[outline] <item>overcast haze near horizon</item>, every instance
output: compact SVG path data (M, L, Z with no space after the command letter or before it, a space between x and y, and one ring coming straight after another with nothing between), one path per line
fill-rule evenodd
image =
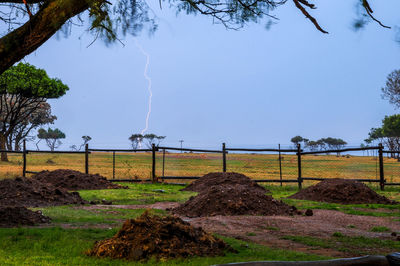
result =
M329 31L329 35L321 34L290 2L273 12L280 20L267 31L264 24L250 24L237 31L227 30L221 25L212 24L212 20L206 17L180 14L176 17L174 11L165 6L161 10L156 2L152 8L158 17L159 28L151 37L145 30L136 38L150 56L149 75L152 80L153 102L148 133L167 136L163 144L178 146L182 138L186 147L218 147L223 141L232 146L274 146L280 143L289 145L291 136L300 135L314 140L324 137L339 137L354 145L359 145L367 136L371 127L379 127L384 116L396 113L396 109L380 96L388 74L395 69L400 69L400 44L395 41L395 30L387 30L372 22L359 32L354 32L351 25L356 16L355 1L342 0L338 1L317 1L318 9L311 11L325 29ZM99 40L86 49L94 37L84 33L84 28L74 27L69 38L53 37L32 54L26 57L24 61L46 70L50 76L59 78L71 88L66 95L59 99L50 101L54 114L59 118L52 127L60 128L67 135L62 148L66 149L73 144L81 144L81 135L91 135L91 147L106 148L130 148L128 137L133 133L138 133L144 128L148 101L147 83L143 74L146 59L136 46L132 36L122 37L125 47L117 43L109 47ZM372 1L375 16L391 26L400 25L400 1Z

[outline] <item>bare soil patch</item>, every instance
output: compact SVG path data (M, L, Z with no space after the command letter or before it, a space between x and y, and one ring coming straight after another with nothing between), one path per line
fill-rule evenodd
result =
M23 206L28 207L53 206L71 204L84 204L88 202L83 200L77 192L69 192L62 188L56 187L50 184L41 182L37 180L28 178L18 177L14 179L6 179L0 180L0 206Z
M385 204L396 204L398 203L378 194L363 183L351 180L341 179L329 179L320 182L314 185L301 190L288 198L296 199L316 201L326 202L330 203L351 204L366 204L370 203Z
M117 259L140 260L145 260L153 256L160 259L195 256L218 256L223 255L226 250L233 250L221 240L207 233L200 228L195 228L188 223L177 217L168 216L164 217L150 215L146 211L141 217L125 221L120 231L112 238L96 242L93 248L87 252L88 256L107 257Z
M95 175L82 173L78 171L66 169L59 169L52 171L43 171L33 176L32 178L40 181L45 183L49 183L57 187L60 187L69 190L84 190L107 189L125 189L129 187L123 186L113 183L109 181L104 177L100 175L96 174Z
M38 224L48 223L50 222L50 218L44 215L39 211L34 212L24 207L0 207L0 227L12 227L24 225L30 226Z
M281 201L273 199L271 196L265 194L265 192L256 187L238 184L227 185L227 184L217 186L213 186L204 191L200 192L197 196L193 197L178 207L171 210L174 213L190 217L196 217L222 215L291 215L298 214L297 210L294 206L290 206Z
M363 249L359 247L354 247L354 249L344 252L332 249L317 247L312 247L281 238L286 235L301 236L308 236L325 239L330 239L335 232L339 232L347 236L361 236L384 239L394 239L390 232L383 233L375 232L371 232L371 227L384 226L395 232L400 232L400 224L385 217L375 217L351 215L331 210L314 210L314 216L298 216L294 217L288 216L221 216L190 218L186 217L181 218L189 222L194 226L201 226L204 230L226 236L253 242L269 246L275 248L288 249L302 252L337 257L350 257L365 254ZM382 254L387 254L395 251L384 249L380 250L368 251L369 253Z
M269 193L269 191L263 187L259 185L254 181L245 175L233 172L225 172L227 173L219 172L215 172L213 173L209 173L198 179L193 182L183 189L181 191L186 191L203 192L209 190L212 186L229 185L241 185L246 186L254 190L258 190L264 193Z

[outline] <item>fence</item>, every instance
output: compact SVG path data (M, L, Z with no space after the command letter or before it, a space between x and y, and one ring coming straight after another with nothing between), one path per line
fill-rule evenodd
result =
M153 145L151 149L90 149L87 144L84 151L45 151L27 150L24 142L23 151L12 151L0 150L0 152L22 155L22 175L38 173L27 168L30 161L26 156L40 153L57 154L82 154L84 158L79 166L75 166L76 170L84 169L85 174L93 171L99 164L98 158L110 156L110 165L101 166L100 168L109 170L111 165L112 172L106 175L114 181L124 181L135 182L148 181L155 182L159 181L190 180L198 179L201 175L213 171L229 171L242 172L247 168L252 168L251 164L265 163L266 170L244 171L257 182L282 183L296 183L301 189L304 181L320 181L329 178L345 178L365 182L378 183L382 190L387 186L400 186L400 182L394 182L400 175L400 163L398 158L385 158L384 154L399 154L399 151L384 150L382 145L374 147L339 149L335 150L307 151L302 150L299 144L296 149L263 149L235 148L227 147L223 142L221 150L198 149L167 147L157 147ZM345 152L359 152L361 151L372 151L377 155L364 157L363 160L358 159L355 163L350 160L344 161L340 155ZM142 173L134 174L128 172L124 179L116 170L124 168L117 166L126 159L135 157L136 161L132 161L127 170L142 169ZM207 160L210 165L206 167L197 165L192 159L194 153L199 153L203 156L200 160ZM168 162L178 164L184 171L168 168ZM248 157L243 164L243 158L247 152ZM146 165L143 167L143 158L146 158ZM360 178L351 178L355 173ZM389 178L390 183L385 179L385 175ZM138 154L144 157L138 159ZM148 178L143 178L148 172ZM236 158L241 157L241 162ZM328 169L333 167L335 171ZM337 156L328 155L333 153ZM350 156L341 155L349 158Z

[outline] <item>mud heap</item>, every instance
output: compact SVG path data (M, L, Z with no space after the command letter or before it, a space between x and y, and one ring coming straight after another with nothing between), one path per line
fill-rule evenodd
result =
M258 190L264 193L269 193L269 191L263 187L259 185L254 181L248 177L242 174L231 172L226 173L218 172L210 173L205 175L199 179L193 182L183 189L181 191L188 191L201 192L209 190L213 186L228 185L233 186L238 185L242 185L250 188L253 190Z
M378 194L363 183L351 180L341 179L329 179L320 182L314 185L304 189L289 197L289 198L296 199L316 201L332 203L349 204L366 204L370 203L385 204L396 204L396 202L390 200L385 197Z
M86 253L91 256L106 257L117 259L140 260L146 260L153 256L159 259L164 259L194 256L223 256L225 251L233 251L233 249L221 240L207 233L200 228L195 228L188 223L179 218L170 216L166 217L155 216L151 215L146 211L143 215L135 219L126 220L119 232L112 238L96 242L93 248Z
M276 200L261 190L255 187L235 184L237 185L228 185L212 186L206 191L201 192L196 196L191 198L187 201L176 208L170 210L174 213L189 217L196 217L222 215L226 216L241 215L288 215L299 214L299 213L294 206L290 206L281 201Z
M22 225L26 225L30 226L43 223L50 223L50 218L46 216L42 215L40 211L35 212L28 209L24 207L0 207L0 227L13 227Z
M49 183L57 187L60 187L69 190L84 190L107 189L113 189L128 188L128 187L115 184L109 181L104 177L97 174L94 175L90 174L85 174L78 171L66 169L60 169L52 171L43 171L31 177L42 182Z
M77 192L69 192L62 188L58 188L50 184L41 182L37 180L28 178L18 177L14 179L6 179L0 180L0 206L23 206L28 207L51 206L70 204L84 204L88 202L83 200Z

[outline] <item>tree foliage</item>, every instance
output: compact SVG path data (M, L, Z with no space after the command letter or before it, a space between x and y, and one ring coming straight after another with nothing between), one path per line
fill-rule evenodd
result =
M306 144L309 140L298 135L298 136L293 137L291 140L291 141L296 147L299 144L303 143Z
M140 148L144 140L146 143L147 148L151 149L153 144L154 144L158 147L160 144L162 140L166 138L166 136L158 136L154 134L150 133L151 134L144 134L146 135L138 134L132 134L129 138L129 139L131 142L132 148L135 149Z
M95 37L104 39L107 43L117 41L119 34L137 34L146 24L151 32L157 28L155 20L150 14L148 5L145 0L115 0L111 2L104 0L0 0L1 9L0 16L0 22L6 24L8 30L0 37L0 74L15 63L38 48L62 27L67 28L76 23L83 24L82 12L87 11L88 19L90 23L89 30ZM171 8L175 9L177 13L182 12L189 14L200 14L211 17L213 21L221 23L228 28L239 28L250 22L264 22L268 24L277 19L271 12L277 8L291 2L320 32L327 33L310 12L317 7L307 0L294 0L290 1L284 0L172 0L160 1L160 7L166 3ZM387 27L373 16L373 10L367 0L354 0L359 5L360 17L355 25L358 29L364 25L372 19L384 27ZM80 17L74 23L72 19L76 16Z
M382 121L382 126L379 128L373 128L370 130L368 138L364 141L367 143L371 143L377 141L381 143L390 150L400 151L400 114L394 114L396 115L386 116Z
M7 142L9 142L8 148L11 149L11 140L17 138L17 146L23 137L27 137L31 130L45 124L51 123L57 118L51 115L50 105L46 102L48 98L58 98L65 94L69 88L58 79L49 78L45 71L28 64L19 63L19 64L10 68L0 75L0 149L5 150ZM3 153L1 158L3 161L7 160L7 154Z
M45 129L41 128L38 131L37 137L41 140L43 139L47 142L46 143L52 152L53 151L61 145L63 143L59 140L61 139L65 139L66 135L62 131L57 128L53 130L54 129L48 128L47 132Z
M384 99L388 99L390 103L395 105L398 109L400 106L400 70L395 70L388 75L385 87L382 88L382 98Z

